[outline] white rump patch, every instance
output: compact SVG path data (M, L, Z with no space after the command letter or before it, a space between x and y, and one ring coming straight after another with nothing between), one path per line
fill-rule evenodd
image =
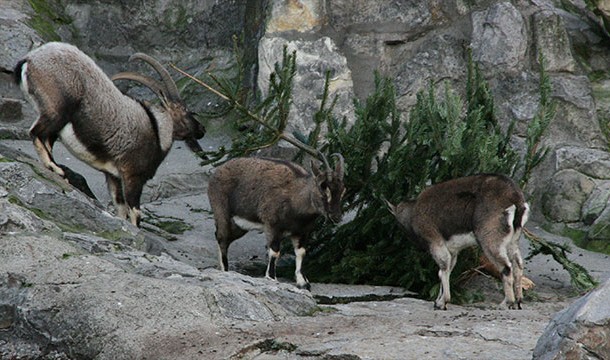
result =
M31 95L29 91L29 86L28 82L27 73L28 64L29 63L25 62L22 67L21 76L21 80L20 87L27 100L35 109L38 114L40 114L40 110L38 104ZM39 121L35 121L30 128L29 131L31 131L37 123Z
M276 261L281 255L281 253L275 251L270 248L268 250L268 255L270 259L274 259L276 259L272 261ZM271 261L273 260L269 260Z
M528 203L525 203L524 206L525 206L525 210L523 214L521 223L521 227L524 227L529 218L530 211L530 207Z
M98 170L106 172L120 178L120 175L118 170L114 164L109 162L103 162L97 159L95 155L88 151L86 147L77 137L74 131L72 124L68 123L60 132L60 137L62 142L71 153L82 161L88 164Z
M264 231L264 225L261 223L253 222L243 218L236 216L235 215L232 219L235 224L242 229L248 231L255 230L260 231Z
M217 244L218 246L218 259L220 268L222 271L226 271L229 270L225 268L224 265L222 257L222 252L221 248L219 244Z
M27 79L26 73L27 75L27 69L28 65L27 61L23 63L20 76L21 76L21 81L20 86L21 88L24 93L29 95Z

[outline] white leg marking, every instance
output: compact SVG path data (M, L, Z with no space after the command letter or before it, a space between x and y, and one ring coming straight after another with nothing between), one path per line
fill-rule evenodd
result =
M218 248L219 266L221 271L226 271L229 269L225 269L223 261L222 252L220 245L220 244L217 243Z
M270 273L270 269L272 265L272 261L273 263L274 268L275 267L280 256L280 252L276 252L269 248L268 253L268 266L266 271L266 275L265 277L272 280L277 280L275 276L271 276Z
M302 262L306 252L305 248L301 247L302 248L295 249L295 253L296 257L295 264L296 265L295 274L296 282L298 287L303 287L307 286L308 282L306 278L302 275L301 270L302 266Z
M498 254L501 261L500 265L504 267L500 269L502 275L502 279L505 297L502 303L502 307L508 305L511 309L515 303L514 280L516 275L515 271L514 252L518 251L517 244L515 244L515 237L516 233L513 225L516 209L516 205L512 205L505 210L506 220L510 229L509 234L504 237L499 245ZM507 267L511 273L508 276L504 273Z
M434 249L432 249L432 255L439 267L438 275L441 283L438 296L435 302L435 308L445 310L447 302L450 302L450 289L449 280L451 269L453 262L452 255L446 246L438 246Z
M133 225L138 226L139 221L141 216L141 212L139 209L133 208L129 208L126 206L129 212L129 217L130 221Z
M441 276L441 280L443 291L443 296L442 301L443 309L446 309L446 304L450 302L451 298L450 287L450 276L451 272L449 271L442 271Z
M510 244L509 254L512 265L514 283L513 284L513 289L515 296L516 305L518 309L521 309L521 304L523 297L522 279L523 275L523 260L520 251L519 247L519 243L521 232L521 228L513 233L513 238Z

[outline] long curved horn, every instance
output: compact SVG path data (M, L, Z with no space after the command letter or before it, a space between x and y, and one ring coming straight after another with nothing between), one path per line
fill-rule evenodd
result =
M161 78L163 83L166 90L166 94L169 100L175 101L180 100L180 95L177 87L170 74L157 60L150 56L146 54L142 53L135 53L128 59L131 61L138 59L142 60L146 62L154 68Z
M148 76L147 76L132 72L121 72L112 76L111 79L112 81L121 80L130 80L138 82L146 86L152 90L159 98L163 100L167 97L165 89L160 82Z
M325 167L324 171L328 180L332 179L331 178L331 169L328 161L326 157L321 150L317 150L319 158L324 163L324 167Z
M344 157L339 153L334 153L330 156L333 156L337 158L338 159L338 163L336 164L335 171L337 174L338 178L342 180L344 176Z

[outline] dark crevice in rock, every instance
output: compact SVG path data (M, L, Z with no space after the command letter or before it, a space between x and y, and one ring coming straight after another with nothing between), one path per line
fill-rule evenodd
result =
M363 294L364 295L350 296L336 296L314 295L314 298L318 304L323 305L348 304L355 302L362 302L385 301L390 301L402 298L417 298L417 296L410 294Z

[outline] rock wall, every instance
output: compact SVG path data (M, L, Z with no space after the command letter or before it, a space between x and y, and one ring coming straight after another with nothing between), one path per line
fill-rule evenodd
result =
M27 138L27 130L35 115L10 81L10 70L17 59L30 49L45 41L59 39L75 43L94 58L108 74L125 69L127 56L136 51L145 51L165 62L173 62L192 73L202 75L209 71L227 75L235 74L233 51L233 34L244 34L249 71L246 81L256 83L264 94L269 73L280 59L283 47L297 51L298 70L295 82L291 129L306 132L312 127L312 113L318 109L326 71L331 71L331 96L337 95L339 100L335 108L337 115L353 119L353 97L364 98L371 92L375 68L396 80L400 107L406 119L418 92L429 84L447 81L458 91L464 91L467 49L471 49L473 57L481 66L495 96L498 115L503 124L518 120L514 143L522 151L526 126L538 109L539 58L542 54L553 84L553 97L559 106L544 142L550 149L548 158L534 173L527 190L533 206L535 218L558 232L568 232L603 247L610 237L606 229L610 214L603 199L610 198L610 175L607 132L610 113L610 90L608 35L596 19L580 1L469 1L455 0L416 1L368 0L219 1L155 1L145 3L130 1L52 1L43 7L36 1L2 2L0 37L5 51L0 52L0 129L2 136ZM188 81L178 81L186 100L196 110L205 110L217 104L214 96Z
M555 315L538 341L533 354L533 360L585 359L610 359L610 345L608 341L610 337L610 307L607 301L610 291L610 281L606 281L599 288L574 302L568 307Z

